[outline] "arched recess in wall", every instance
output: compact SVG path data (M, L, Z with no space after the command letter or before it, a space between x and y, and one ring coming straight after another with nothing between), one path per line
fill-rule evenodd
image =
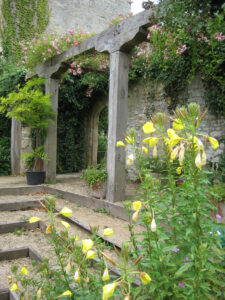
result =
M99 121L99 117L101 113L108 105L108 101L107 97L103 96L100 96L98 100L94 101L94 102L89 111L86 117L85 123L86 125L86 138L87 144L86 161L86 165L88 166L93 165L93 166L97 164L98 150L98 137L99 131L98 133Z

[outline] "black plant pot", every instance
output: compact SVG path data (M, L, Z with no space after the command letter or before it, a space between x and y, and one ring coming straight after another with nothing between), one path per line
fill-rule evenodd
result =
M30 185L36 185L43 184L45 180L45 173L46 175L45 171L27 171L26 174L27 180L27 184Z

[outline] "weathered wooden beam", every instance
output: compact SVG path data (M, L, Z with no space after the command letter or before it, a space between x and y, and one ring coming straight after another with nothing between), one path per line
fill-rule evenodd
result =
M26 230L35 229L39 227L38 221L37 223L29 223L29 221L19 221L17 222L10 223L0 224L0 234L15 232L13 231L23 229Z
M41 206L41 205L38 200L30 200L26 201L18 201L12 202L0 203L0 211L12 211L23 210L31 208L40 208Z
M27 247L21 247L23 248L12 249L8 250L0 251L0 261L7 260L11 260L20 258L24 258L29 256L29 248Z

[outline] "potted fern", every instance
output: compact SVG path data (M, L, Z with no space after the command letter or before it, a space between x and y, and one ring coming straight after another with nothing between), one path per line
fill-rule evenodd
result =
M83 179L86 181L92 190L92 193L93 197L102 199L105 197L106 193L106 188L107 172L105 166L105 164L99 164L96 166L89 166L83 173L81 177Z
M24 159L27 170L27 184L40 184L44 182L45 174L43 170L44 165L43 161L47 162L48 158L44 152L44 139L45 141L48 126L54 117L54 113L52 111L52 105L50 99L50 95L44 95L44 87L45 79L39 78L35 78L35 79L28 81L24 87L17 86L17 90L9 94L6 98L2 97L0 99L0 113L4 113L9 118L14 118L25 126L25 125L30 127L35 138L33 149L31 153L24 154L22 158ZM31 179L33 175L34 179Z

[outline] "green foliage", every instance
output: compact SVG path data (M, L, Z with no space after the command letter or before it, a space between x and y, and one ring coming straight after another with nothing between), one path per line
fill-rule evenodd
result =
M21 49L20 42L30 40L37 34L41 34L45 29L49 21L49 15L48 0L18 0L14 1L8 0L3 0L1 8L3 18L1 26L1 34L2 40L3 54L5 57L17 59L19 58L21 53Z
M79 76L66 75L61 84L59 92L58 124L57 164L57 173L66 173L76 172L85 168L85 154L86 150L85 131L85 118L92 102L94 102L102 93L102 91L107 91L108 87L108 79L106 75L97 73L86 73ZM92 87L93 89L91 98L87 96L90 82L92 83Z
M17 86L17 91L9 94L7 98L1 97L0 100L0 113L5 113L7 118L14 118L17 120L34 128L42 130L46 130L54 115L55 114L51 111L52 105L50 101L50 95L44 95L41 88L44 84L45 80L40 78L28 81L24 87L20 89L20 86Z
M49 158L48 158L47 154L44 153L44 146L40 146L38 147L30 153L24 153L21 157L21 159L25 160L26 169L29 170L36 170L36 165L38 161L38 159L40 159L45 162L48 162Z
M96 186L100 185L107 180L107 172L104 164L99 164L95 167L96 166L89 166L88 169L84 171L81 177L83 179L87 182L90 187Z
M4 136L2 137L1 135L0 142L0 175L9 175L11 170L10 161L10 137Z

